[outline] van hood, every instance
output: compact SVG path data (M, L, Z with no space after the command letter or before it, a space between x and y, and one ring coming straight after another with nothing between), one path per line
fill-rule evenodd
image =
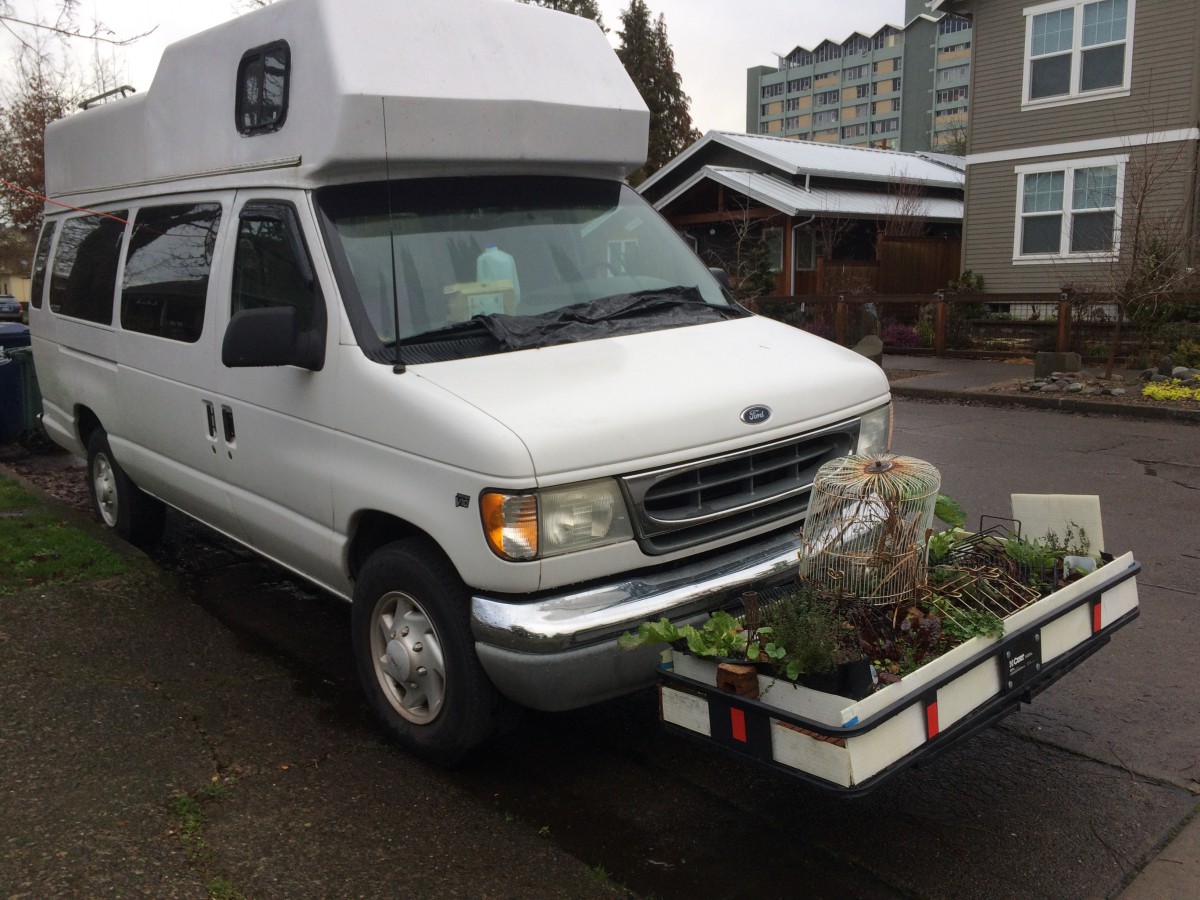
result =
M409 372L436 385L498 420L524 442L539 480L574 480L669 464L746 447L833 424L869 411L890 399L884 371L863 356L795 328L758 316L740 319L411 367Z

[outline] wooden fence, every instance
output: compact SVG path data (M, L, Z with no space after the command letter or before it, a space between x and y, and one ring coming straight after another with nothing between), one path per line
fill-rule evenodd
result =
M958 295L937 293L881 296L818 295L760 298L753 305L755 311L851 347L868 334L878 334L889 352L931 352L936 355L952 354L1030 356L1039 351L1077 352L1086 360L1107 357L1118 328L1114 318L1098 310L1077 307L1059 294L988 294ZM1200 342L1200 298L1189 297L1175 306L1182 314L1178 321L1162 321L1149 326L1126 322L1121 325L1117 357L1142 364L1152 354L1171 351L1182 339Z

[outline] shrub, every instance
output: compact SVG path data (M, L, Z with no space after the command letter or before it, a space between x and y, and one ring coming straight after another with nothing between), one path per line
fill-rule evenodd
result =
M1174 350L1170 355L1174 364L1191 368L1200 367L1200 340L1183 339L1179 342Z
M917 348L923 345L921 337L916 328L900 323L893 323L886 326L882 333L881 338L884 345L899 348Z

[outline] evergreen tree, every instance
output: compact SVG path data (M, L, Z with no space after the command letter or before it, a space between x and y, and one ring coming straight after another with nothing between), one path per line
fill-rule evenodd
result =
M23 78L10 102L0 112L0 181L0 220L6 220L18 231L26 235L35 235L41 226L45 185L44 150L44 132L48 124L66 115L70 104L61 80L49 72L45 58L38 56L32 66L22 71Z
M607 30L603 23L597 0L518 0L525 4L533 3L542 7L564 12L593 20L605 31Z
M665 19L661 13L654 22L644 0L631 0L630 5L620 16L623 29L618 32L622 42L616 52L650 112L648 156L646 164L628 179L636 186L680 153L698 136L692 126L690 114L690 100L683 91L681 79L675 68L673 51L668 40Z

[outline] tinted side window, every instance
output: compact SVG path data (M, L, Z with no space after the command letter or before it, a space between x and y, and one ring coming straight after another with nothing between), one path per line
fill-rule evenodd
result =
M234 277L231 314L235 314L243 310L283 306L295 307L297 328L302 331L310 329L314 321L314 312L321 301L307 253L291 208L283 205L258 204L244 208L238 224L238 237L234 265Z
M47 264L49 253L56 227L57 222L51 221L44 225L37 247L32 274L30 301L33 307L38 308L42 307Z
M220 217L219 203L170 205L143 209L138 212L129 242L122 289L121 324L124 329L186 342L197 342L202 331L209 276Z
M67 221L60 236L52 270L50 288L50 309L59 314L111 325L121 241L128 212L120 209L107 215L89 215Z
M286 118L289 91L290 51L287 42L279 41L247 52L240 62L237 75L238 90L235 107L236 124L240 134L251 135L272 132L281 129Z

